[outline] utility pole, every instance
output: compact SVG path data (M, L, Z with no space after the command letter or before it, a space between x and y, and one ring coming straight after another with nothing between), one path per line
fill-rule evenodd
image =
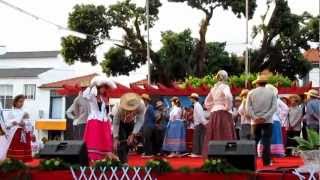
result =
M148 85L151 85L151 69L150 65L151 67L150 51L150 40L149 27L150 29L149 24L149 0L146 0L146 14L147 18L146 16L147 28L147 60L148 76L147 74Z
M246 43L245 41L246 46L245 61L245 74L246 76L245 85L246 89L248 85L248 80L249 68L249 41L248 29L249 27L248 28L249 12L249 0L246 0Z

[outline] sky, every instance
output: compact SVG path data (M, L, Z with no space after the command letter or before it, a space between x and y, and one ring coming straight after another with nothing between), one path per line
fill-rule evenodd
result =
M38 20L32 18L12 9L0 3L0 45L6 45L6 51L28 51L51 50L60 50L60 39L64 34L55 27ZM169 30L180 32L188 28L191 29L194 37L198 37L198 32L200 20L205 15L200 11L192 8L183 3L170 3L165 0L161 0L162 4L159 15L159 20L156 25L150 32L150 37L153 45L153 49L158 49L162 46L160 42L161 36L161 32ZM238 19L231 11L225 11L221 9L217 9L214 13L207 34L207 41L212 41L227 42L226 49L230 52L241 54L246 46L240 44L245 42L245 18ZM66 27L68 16L75 4L88 4L103 5L107 6L116 2L119 0L5 0L8 2L39 16L55 23ZM318 14L318 0L288 0L289 4L293 13L300 14L306 11L314 15ZM266 8L265 4L266 0L257 0L258 5L253 19L249 21L249 34L253 26L261 23L261 15L265 13ZM80 74L84 74L95 71L102 71L99 67L87 68L91 65L78 63L73 67L79 69ZM108 48L112 46L112 42L107 42L97 50L98 57L102 56L103 52L107 51ZM122 33L118 29L111 32L112 39L121 39ZM143 67L137 74L141 74L141 76L145 76L147 68ZM143 7L145 0L132 0ZM253 46L258 46L260 39L250 40L253 41Z

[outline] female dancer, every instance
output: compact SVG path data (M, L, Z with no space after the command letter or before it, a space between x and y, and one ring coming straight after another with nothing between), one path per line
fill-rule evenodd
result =
M90 160L97 160L105 158L107 156L112 156L112 149L113 145L112 142L111 121L108 115L109 111L108 106L107 90L111 88L115 88L116 86L113 82L105 77L97 76L91 81L91 85L83 93L83 97L87 99L89 104L89 114L85 131L84 136L84 140L87 146L88 150L88 155Z
M7 131L8 142L9 148L8 146L7 157L10 158L20 160L27 162L32 160L31 141L31 135L32 127L31 123L29 119L29 114L27 113L22 109L24 104L25 99L25 95L19 95L14 98L13 103L13 110L9 112L9 113L6 120L7 127L10 127L9 131Z
M233 99L230 88L227 84L228 76L227 71L221 70L217 73L216 77L218 81L210 91L210 92L206 98L205 103L206 108L211 112L209 121L206 127L206 133L203 148L203 155L207 157L208 145L209 141L214 140L235 140L236 138L235 130L231 112L232 106L232 99Z
M172 153L167 157L171 158L176 156L180 153L186 151L186 128L184 123L182 119L182 110L180 101L178 97L174 97L171 99L172 105L172 109L169 116L169 121L167 129L165 135L163 147L163 150Z

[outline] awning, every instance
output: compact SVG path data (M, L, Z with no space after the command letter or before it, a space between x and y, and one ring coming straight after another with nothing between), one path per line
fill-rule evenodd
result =
M39 119L38 121L37 119L35 125L36 129L41 130L52 130L65 131L66 129L66 119Z

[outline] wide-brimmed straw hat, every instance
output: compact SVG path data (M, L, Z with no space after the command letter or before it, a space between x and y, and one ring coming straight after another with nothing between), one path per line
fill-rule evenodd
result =
M141 98L145 100L151 101L151 99L149 95L144 93L144 94L141 95Z
M158 108L164 105L162 101L157 101L156 104L156 106L154 107Z
M138 94L134 93L127 93L123 95L122 95L120 99L120 108L121 108L127 111L132 111L136 110L139 106L141 102L141 98Z
M258 75L257 79L251 83L254 83L252 84L263 83L267 83L268 81L268 76L266 75Z
M170 101L179 101L179 98L175 96L171 98Z
M239 95L242 99L243 97L248 95L249 91L248 89L243 89L240 94L241 95Z
M199 100L197 99L199 99L199 95L197 93L193 93L188 97L191 98Z
M308 92L304 93L305 95L317 98L320 98L318 91L314 89L309 90Z
M90 85L93 86L99 87L102 86L106 85L107 86L110 88L115 89L117 87L115 83L110 79L105 76L99 75L101 76L95 76L91 81Z

